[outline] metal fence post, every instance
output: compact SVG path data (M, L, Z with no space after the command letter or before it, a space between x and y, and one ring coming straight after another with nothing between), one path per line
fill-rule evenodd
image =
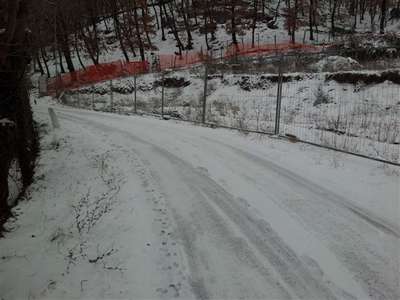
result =
M79 92L78 95L78 108L81 108L81 96Z
M114 104L113 101L114 103L113 90L113 83L111 79L110 82L110 110L112 113Z
M203 125L206 121L206 103L207 99L208 81L208 67L207 60L204 65L205 66L204 81L204 85L203 102L202 119L202 120Z
M283 55L281 55L279 62L279 69L277 95L276 109L275 120L275 129L274 133L275 135L279 135L280 131L280 120L281 108L282 94L283 76L282 71Z
M92 110L95 110L95 102L94 99L95 101L94 97L95 98L94 94L95 96L94 90L94 86L92 86L92 104L91 102L92 106Z
M135 73L134 78L134 113L137 114L137 76Z
M50 117L53 129L57 129L60 128L60 124L57 116L54 111L54 109L49 107L48 110Z
M161 103L161 117L164 118L164 93L165 77L165 73L163 70L162 75L162 86Z

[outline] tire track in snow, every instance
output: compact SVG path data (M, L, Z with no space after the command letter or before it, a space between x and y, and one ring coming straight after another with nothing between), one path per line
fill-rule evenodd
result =
M182 251L176 241L176 226L172 218L166 201L163 195L158 192L159 187L153 178L146 164L135 149L129 147L129 158L126 163L133 165L133 171L137 174L146 193L146 200L152 204L154 212L156 216L152 221L160 239L158 245L160 258L158 262L160 270L166 274L168 281L164 286L154 288L162 299L180 298L188 299L193 297L188 284L188 279L186 275L187 271L183 257ZM60 118L73 122L85 123L91 127L93 126L92 122L68 114L60 113ZM96 124L97 129L101 127L104 130L99 130L101 133L115 131L103 125ZM119 143L113 141L112 144L114 146ZM112 140L108 139L110 145ZM121 148L127 145L120 145ZM147 246L156 246L150 244Z
M304 186L315 194L320 196L324 199L335 203L347 209L371 225L384 232L392 235L397 238L400 238L400 230L398 226L380 218L372 213L365 210L347 201L340 196L319 186L308 180L286 169L282 168L273 162L266 160L242 150L226 144L224 142L203 138L214 143L217 143L237 153L241 156L259 165L262 165L289 181L293 182L297 186Z
M288 292L287 297L302 299L337 299L333 293L323 281L313 275L303 262L282 240L265 220L255 218L246 207L217 183L201 171L194 168L167 151L156 148L160 155L166 157L176 168L181 174L181 178L196 195L196 201L202 200L203 209L207 211L222 236L227 236L231 240L226 243L232 243L232 247L238 256L260 272L267 280L272 281L272 273L283 282L283 288ZM351 299L351 295L341 292L341 298ZM232 226L236 227L241 233L239 239ZM268 273L269 266L273 268L275 272ZM262 267L267 262L266 269Z
M184 266L181 252L175 238L174 233L176 231L174 222L172 218L166 201L163 195L158 191L158 187L148 168L139 155L134 149L130 149L133 154L135 172L138 174L142 181L142 186L144 187L147 194L147 200L151 202L153 206L153 210L157 216L154 221L160 237L160 260L161 270L167 273L170 281L165 287L156 288L162 298L177 298L183 296L188 298L187 283L187 279L185 275L186 268Z
M272 267L279 276L284 286L278 287L284 299L292 297L303 299L335 299L336 297L323 281L313 275L304 264L288 246L280 239L267 222L255 219L239 204L235 198L228 193L214 181L177 157L169 152L120 129L106 126L94 121L89 121L81 119L81 121L94 124L98 128L110 131L117 131L137 142L151 146L161 156L165 158L175 166L179 166L178 171L182 173L181 177L202 202L202 209L207 211L210 219L210 214L214 218L213 222L219 227L220 236L231 239L233 254L239 257L254 268L269 281L273 281L271 275L268 271L268 267ZM189 256L195 245L186 237L186 251ZM242 237L239 244L235 238L237 235L236 230L231 228L232 223L240 231ZM208 298L208 294L201 288L201 292L196 295L200 298ZM230 225L217 224L223 220L228 218ZM188 260L197 260L193 256ZM260 259L260 254L265 259ZM343 292L342 297L347 296ZM192 285L195 289L197 284ZM264 266L267 261L267 267ZM290 291L289 295L286 289Z
M274 195L276 203L318 236L322 240L326 240L328 245L349 270L353 272L356 278L367 292L372 299L398 299L400 291L398 285L400 273L398 273L399 261L398 253L393 252L391 257L382 256L374 250L368 238L368 232L372 230L378 235L387 234L392 248L397 249L395 245L400 245L397 227L357 207L342 197L315 184L279 166L275 163L222 142L206 138L202 138L210 142L219 144L224 148L231 149L238 159L245 159L246 164L251 163L276 173L272 181L268 181L269 177L265 178L248 177L252 184L261 191L268 193L270 187L277 187L281 193ZM324 211L328 210L328 214L320 213ZM297 193L297 197L293 197L293 193ZM235 161L235 156L229 158Z

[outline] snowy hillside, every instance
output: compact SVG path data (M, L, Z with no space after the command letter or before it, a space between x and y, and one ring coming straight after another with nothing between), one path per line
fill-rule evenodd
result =
M337 43L341 44L345 40L353 40L360 36L364 39L371 42L376 48L394 46L383 39L378 35L379 19L375 18L372 22L369 14L365 14L362 19L360 15L355 16L358 20L354 28L353 20L344 7L340 10L341 15L335 23L339 32L333 37L331 33L330 14L331 6L322 0L316 12L318 16L317 24L314 30L314 39L310 40L310 30L308 22L308 12L298 13L298 20L295 33L295 41L302 44L327 45ZM263 13L266 19L273 19L273 25L262 19L257 21L254 30L254 46L271 45L278 43L291 43L291 37L288 33L286 7L281 0L269 2ZM156 18L155 12L159 12L158 8L147 11L152 21L151 32L145 35L152 44L147 46L144 52L145 59L152 63L158 55L179 53L176 38L172 29L168 26L164 28L165 41L162 37L161 21ZM97 34L98 62L104 63L126 59L121 48L121 42L119 42L114 23L112 18L106 18L96 24ZM209 51L213 52L213 57L218 57L222 48L226 49L232 45L232 37L228 24L216 22L213 35L209 34L208 39ZM71 51L71 59L76 69L82 69L82 63L86 66L94 64L87 48L88 41L82 41L78 40ZM194 53L207 51L207 43L200 23L195 19L191 27L191 49L183 49L183 54L190 52ZM61 71L59 62L62 61L63 67L67 72L65 56L60 57L52 52L54 41L50 41L46 48L48 53L40 57L39 61L46 61L51 76ZM253 28L247 22L245 26L241 26L237 38L239 44L252 45ZM397 34L400 30L400 23L398 18L392 18L385 23L387 34ZM177 34L182 44L187 45L187 33L182 26L183 21L179 11ZM138 37L124 37L132 40L136 49L134 54L127 50L129 59L134 62L142 59L139 55L135 39ZM124 21L124 15L120 14L120 19ZM75 40L77 36L71 36L70 40ZM76 52L79 48L79 58ZM144 36L144 32L140 32Z

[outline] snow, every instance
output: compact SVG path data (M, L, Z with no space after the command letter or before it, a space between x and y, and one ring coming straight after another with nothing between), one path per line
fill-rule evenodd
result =
M34 183L29 189L26 198L13 209L15 216L6 225L8 231L0 242L0 294L2 299L165 299L171 298L192 299L399 299L400 197L400 168L302 144L255 134L243 134L223 129L212 129L172 120L160 120L154 117L128 116L86 111L62 106L44 97L34 105L35 119L43 124L40 156ZM282 134L291 134L318 143L323 143L399 162L399 86L389 82L368 86L345 85L325 81L325 74L292 73L303 78L284 85ZM209 80L208 103L208 121L222 125L269 131L273 128L277 86L256 74L224 74ZM114 80L113 104L108 81L64 95L62 100L65 104L98 110L132 113L133 78ZM203 92L203 69L173 71L168 75L191 80L187 88L165 90L167 112L176 111L186 119L198 120L200 100ZM159 113L161 88L153 85L160 75L147 74L138 78L139 112ZM255 38L263 44L287 42L289 37L280 16L277 31L258 24ZM329 57L314 65L320 72L358 67L357 62L341 57ZM149 61L154 54L172 54L178 49L171 35L163 42L159 30L152 39L158 50L145 53ZM340 136L320 129L339 116L353 122L348 135ZM230 37L220 25L212 47L216 54L230 43ZM124 59L116 41L100 58L100 63ZM10 177L11 203L15 200L20 182L18 166L14 163ZM48 113L49 105L56 110L62 127L52 132ZM367 47L387 47L386 41L373 34L362 44ZM315 43L330 43L329 27L321 24ZM207 48L203 36L194 31L194 51ZM363 119L356 112L364 113L368 120L380 124L364 130L358 125ZM328 95L329 103L314 105L318 88ZM393 144L381 143L381 124L392 136ZM308 43L307 27L303 26L296 33L296 40ZM360 32L369 30L371 20L367 17L356 29ZM250 29L237 39L242 43L250 43ZM399 23L391 22L387 30L398 31ZM1 119L0 125L15 125L9 119ZM49 62L50 71L54 73L57 61ZM91 64L89 56L82 54L83 63ZM80 65L74 55L75 67Z
M8 179L7 178L8 184L9 196L7 200L9 205L13 205L17 199L19 195L22 190L23 182L22 184L21 172L17 161L13 160L11 163L9 170ZM12 121L7 118L3 118L1 119L0 120L0 126L7 126L14 127L16 123Z
M12 121L6 118L2 118L4 119L0 119L0 126L15 126L15 123Z
M0 274L0 291L4 299L39 298L98 298L155 299L161 298L266 299L298 298L313 299L394 299L399 297L399 263L400 213L399 168L314 147L256 135L243 135L224 129L211 129L171 120L165 121L150 117L124 116L73 109L54 105L61 123L58 142L54 145L51 132L43 132L42 151L35 182L29 190L28 201L23 201L14 210L19 215L6 225L12 230L0 242ZM36 119L46 124L50 131L47 99L40 99L34 110Z
M313 66L316 72L328 72L349 71L356 70L361 68L360 64L356 61L353 59L348 57L334 56L331 56L324 58L318 62Z

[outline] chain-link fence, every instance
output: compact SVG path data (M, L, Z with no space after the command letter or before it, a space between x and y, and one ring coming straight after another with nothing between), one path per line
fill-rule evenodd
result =
M351 59L318 53L320 54L293 54L275 57L257 57L227 61L215 61L186 70L169 70L111 81L74 91L67 92L62 98L65 104L97 110L130 114L134 113L158 115L165 119L173 118L193 122L201 122L216 126L235 128L241 130L274 134L288 137L292 139L307 142L398 164L400 148L400 76L398 71L374 72L363 71L361 66ZM332 72L338 69L361 69L353 72Z
M296 137L301 140L324 146L394 162L399 162L400 140L400 85L389 82L384 82L378 85L350 84L339 84L334 80L317 81L309 80L287 82L282 85L281 133Z

